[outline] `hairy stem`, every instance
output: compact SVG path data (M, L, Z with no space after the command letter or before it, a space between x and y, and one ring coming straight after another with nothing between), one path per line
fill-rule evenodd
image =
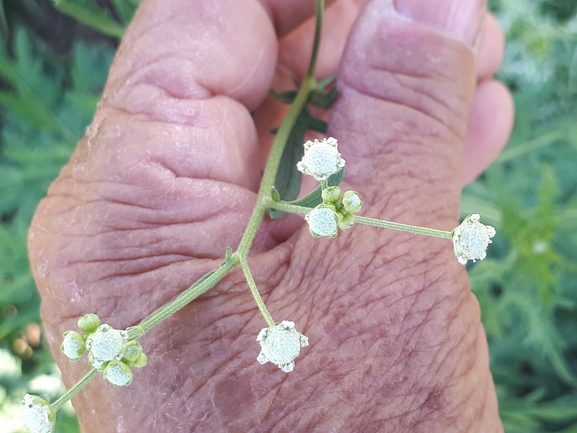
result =
M302 215L310 213L313 209L313 208L301 206L296 205L281 201L277 201L270 200L266 204L268 208L294 214L300 214Z
M430 236L448 239L452 239L452 232L434 229L427 228L382 220L359 216L355 216L355 223L356 223L397 230Z
M283 152L291 132L301 112L306 106L310 96L311 91L315 88L316 84L314 76L314 70L320 42L320 29L324 7L324 0L317 0L317 25L309 69L307 75L303 81L297 95L276 135L265 169L259 191L255 208L236 252L242 257L247 257L249 251L266 210L268 201L271 197L271 193L277 174Z
M240 257L240 264L241 266L248 284L251 290L251 292L262 314L267 322L269 326L274 326L275 323L267 309L261 297L251 273L250 269L246 260L244 257Z
M87 384L97 375L98 371L99 370L93 369L87 373L82 379L74 385L62 395L59 399L52 403L52 406L56 412L68 401L73 397Z
M185 306L193 300L213 287L233 268L239 263L237 257L233 255L228 259L218 268L209 272L183 292L175 299L157 310L142 320L140 324L144 333L156 326Z

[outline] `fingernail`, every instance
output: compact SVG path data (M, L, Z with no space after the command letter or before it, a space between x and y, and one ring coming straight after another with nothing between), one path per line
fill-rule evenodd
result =
M463 42L473 48L478 44L480 37L486 11L486 0L394 0L395 8L399 14L412 21L433 29L453 38Z

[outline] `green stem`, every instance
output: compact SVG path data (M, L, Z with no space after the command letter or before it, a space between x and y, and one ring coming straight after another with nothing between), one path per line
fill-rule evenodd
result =
M250 271L250 269L246 260L244 257L240 257L240 264L241 266L248 284L251 290L251 292L262 314L269 325L270 326L275 326L275 323L272 317L268 311L260 295L255 282Z
M313 48L309 65L307 76L314 77L314 73L316 66L316 64L320 42L323 18L324 4L324 0L316 0L316 7L317 11L316 18L315 32Z
M97 375L98 371L97 369L92 369L78 382L68 390L57 400L53 403L51 405L56 412L68 401L73 397L85 386Z
M271 200L266 203L267 207L268 208L294 214L302 214L302 215L310 213L313 209L313 208L295 205L286 202L280 201L275 201Z
M276 135L265 169L259 191L256 204L240 243L237 252L241 257L247 257L248 253L256 235L258 229L266 211L267 203L271 196L271 191L275 181L283 152L291 132L300 114L307 104L311 91L315 88L316 84L314 76L314 70L320 42L320 24L322 24L322 18L324 7L324 0L316 0L317 8L317 25L309 69L307 75L303 81L295 99Z
M139 325L143 329L143 333L148 331L168 318L199 296L215 286L228 272L238 264L238 258L233 255L217 269L209 272L191 286L172 301L157 310L145 318Z
M452 232L427 228L416 226L398 223L382 220L358 216L355 216L355 223L369 225L378 227L387 228L408 232L424 235L448 239L452 239Z

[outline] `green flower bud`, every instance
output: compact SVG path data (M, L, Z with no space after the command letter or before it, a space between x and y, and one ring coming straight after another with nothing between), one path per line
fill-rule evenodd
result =
M341 192L339 188L335 186L331 186L331 187L326 188L322 191L321 195L322 197L323 203L328 204L336 204L338 201L340 197Z
M338 225L341 229L342 230L346 230L351 227L354 223L355 222L355 218L353 214L349 212L344 213L346 214L338 214Z
M134 363L139 358L143 351L141 344L135 340L127 342L124 348L123 358L130 363Z
M78 323L78 327L83 331L88 334L94 333L100 325L100 321L99 317L95 314L90 313L83 316L79 318Z
M103 375L109 382L116 386L128 386L132 382L133 376L131 369L128 365L121 361L114 360L108 363L108 364L104 370Z
M348 191L343 194L342 203L344 207L347 212L356 213L361 210L363 204L359 197L357 192L352 191Z
M76 361L80 359L84 353L86 349L86 342L85 337L81 334L75 331L68 331L63 334L64 338L61 347L62 352L72 361Z
M54 431L56 418L56 412L49 402L37 396L26 394L22 401L23 405L23 415L24 423L30 432L31 433L51 433Z
M133 364L134 367L139 368L144 367L147 363L147 356L144 354L146 353L141 353L141 354L138 358Z

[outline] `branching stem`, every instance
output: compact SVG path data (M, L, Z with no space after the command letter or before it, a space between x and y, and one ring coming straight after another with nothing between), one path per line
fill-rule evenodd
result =
M87 384L97 375L98 371L99 370L93 369L87 373L81 380L74 385L64 394L57 400L52 404L53 410L57 411L68 401L73 397Z

